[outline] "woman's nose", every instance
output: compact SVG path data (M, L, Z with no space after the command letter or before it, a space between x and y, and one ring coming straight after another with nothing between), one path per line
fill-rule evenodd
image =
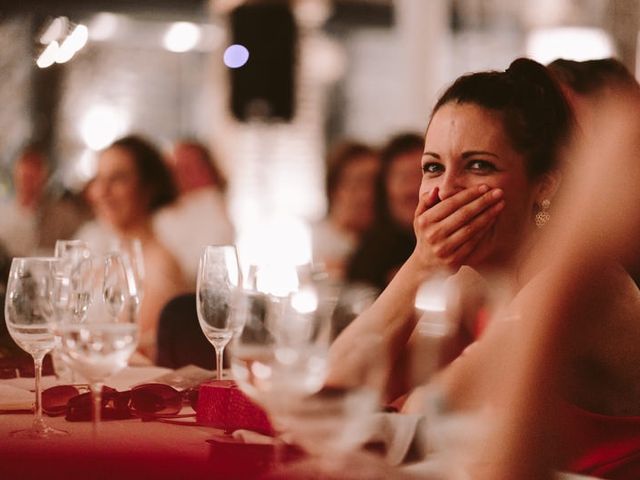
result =
M439 196L440 200L444 200L450 197L465 188L463 184L462 180L458 174L454 172L446 172L442 178L442 182L439 186Z

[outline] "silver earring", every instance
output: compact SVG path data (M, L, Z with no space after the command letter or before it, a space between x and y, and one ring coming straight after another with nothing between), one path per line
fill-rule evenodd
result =
M541 202L539 211L535 214L535 223L538 228L543 228L547 223L550 219L549 209L551 205L551 201L549 199L545 199Z

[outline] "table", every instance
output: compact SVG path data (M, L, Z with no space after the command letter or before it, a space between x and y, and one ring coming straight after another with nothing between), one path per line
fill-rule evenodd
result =
M50 426L68 431L69 436L46 439L22 439L10 437L9 432L30 427L33 418L31 414L0 414L0 479L27 478L47 480L61 478L123 479L206 478L245 478L247 462L232 457L228 448L212 445L206 440L223 437L224 432L216 428L188 425L177 425L153 421L145 422L135 419L102 422L98 436L94 439L91 422L68 422L62 417L44 417ZM156 377L166 369L149 368L136 370L129 369L117 378L106 382L121 390ZM32 384L33 379L1 380L0 384L23 385ZM44 378L45 388L56 382L51 378ZM234 472L234 462L240 462L237 476Z

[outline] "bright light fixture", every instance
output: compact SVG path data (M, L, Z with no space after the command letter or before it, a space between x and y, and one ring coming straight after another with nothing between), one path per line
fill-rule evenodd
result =
M195 24L188 22L176 22L171 25L165 34L163 43L166 49L170 51L179 53L188 51L194 48L199 42L201 35L200 28Z
M615 46L610 36L603 29L586 27L553 27L533 30L528 36L526 46L527 56L541 63L546 64L558 58L579 61L610 57L615 55Z

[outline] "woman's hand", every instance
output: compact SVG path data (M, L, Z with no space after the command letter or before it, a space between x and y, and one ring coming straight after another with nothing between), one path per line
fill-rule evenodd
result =
M503 191L497 188L491 189L485 184L460 191L445 200L440 201L437 187L421 196L414 216L414 227L417 243L414 253L423 268L430 269L443 267L453 269L463 265L480 242L488 230L494 223L497 216L504 206Z

